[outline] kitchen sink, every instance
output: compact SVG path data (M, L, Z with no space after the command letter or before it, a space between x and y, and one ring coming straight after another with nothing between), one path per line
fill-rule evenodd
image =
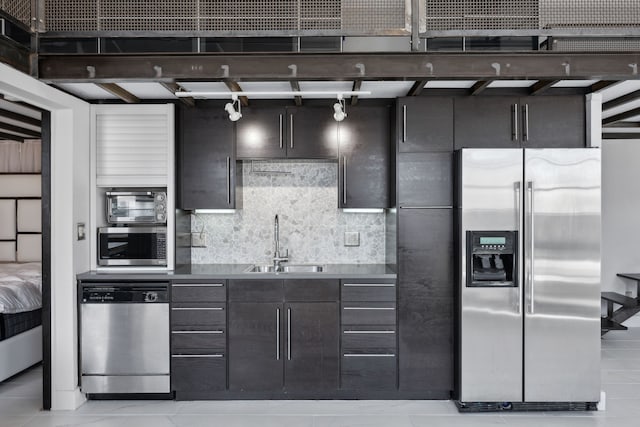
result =
M323 265L285 265L281 266L276 270L273 265L254 265L246 269L245 272L260 273L271 273L275 272L282 273L315 273L323 271Z

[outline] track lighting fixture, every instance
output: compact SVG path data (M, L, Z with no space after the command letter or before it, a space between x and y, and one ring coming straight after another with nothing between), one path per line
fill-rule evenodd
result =
M241 106L237 95L232 95L232 102L226 104L224 108L229 115L229 120L234 122L239 120L242 116L241 110Z
M333 104L334 113L333 117L336 121L340 122L344 120L347 116L345 109L345 102L342 95L340 93L337 97L337 102Z

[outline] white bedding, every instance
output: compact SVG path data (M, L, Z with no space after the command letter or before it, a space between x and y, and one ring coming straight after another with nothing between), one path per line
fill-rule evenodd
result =
M35 310L42 307L42 288L41 267L40 263L30 262L32 263L0 263L0 313L17 313Z

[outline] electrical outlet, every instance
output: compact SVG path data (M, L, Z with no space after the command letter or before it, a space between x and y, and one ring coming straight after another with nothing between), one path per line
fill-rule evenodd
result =
M360 236L359 232L345 232L344 235L344 246L359 246L360 244Z
M206 233L202 232L197 232L195 233L191 233L191 247L198 247L203 248L207 247L206 244Z

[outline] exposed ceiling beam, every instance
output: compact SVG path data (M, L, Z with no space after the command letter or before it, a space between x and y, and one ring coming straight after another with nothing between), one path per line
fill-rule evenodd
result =
M41 125L41 120L14 112L14 111L7 110L1 107L0 108L0 117L4 117L4 118L12 120L17 121L30 125L40 127Z
M24 73L29 74L31 69L29 54L29 50L25 47L5 37L0 37L0 62L5 63Z
M300 91L300 86L298 81L296 80L290 80L290 84L292 91ZM300 96L296 96L294 97L296 106L302 106L302 97Z
M243 54L218 55L214 54L138 55L39 55L39 79L48 82L109 82L131 80L158 81L172 81L226 79L236 81L290 81L292 65L296 65L296 80L395 80L454 79L458 80L515 79L555 80L572 79L597 79L618 80L637 79L634 68L628 64L640 64L640 52L569 52L538 51L527 53L492 52L478 52L425 53L421 52L373 53L312 54L282 53L249 55ZM159 66L163 70L160 77L157 72Z
M224 82L231 92L241 92L243 91L241 87L235 80L225 79ZM243 107L248 107L249 105L249 101L247 96L239 96L238 98Z
M635 117L640 116L640 108L636 108L631 110L611 116L603 119L603 125L606 125L614 123L619 122Z
M614 123L607 125L607 128L636 128L636 127L640 128L640 122L628 122L624 123Z
M5 132L0 132L0 140L10 140L24 142L24 140L28 138L26 138L10 134L4 133Z
M602 108L603 111L612 109L627 103L635 101L640 100L640 89L635 91L627 94L611 100L607 102L603 103Z
M478 95L484 91L494 80L495 79L489 79L485 80L481 80L476 82L470 89L469 94L472 95Z
M6 131L21 134L28 137L32 137L39 138L42 134L38 131L37 131L14 125L8 124L0 121L0 131Z
M559 80L539 80L539 81L532 85L530 89L530 95L539 95L551 88L553 85L559 82Z
M360 79L356 79L353 84L352 91L359 91L361 90L362 80ZM358 96L356 95L352 95L351 100L351 104L352 106L357 105L358 101Z
M418 96L423 90L425 86L429 81L429 80L424 79L426 80L420 80L415 82L408 92L406 96Z
M177 92L182 91L183 89L180 85L174 82L160 82L160 83L163 87L169 91L174 94ZM180 101L184 104L190 107L191 107L195 106L195 102L194 98L188 97L179 97Z
M639 139L640 141L640 132L638 133L603 133L602 135L603 139Z
M139 103L140 99L117 84L115 83L96 83L97 86L128 103Z
M590 92L598 92L610 87L618 84L622 82L621 81L615 80L602 80L598 82L597 82L590 86Z

